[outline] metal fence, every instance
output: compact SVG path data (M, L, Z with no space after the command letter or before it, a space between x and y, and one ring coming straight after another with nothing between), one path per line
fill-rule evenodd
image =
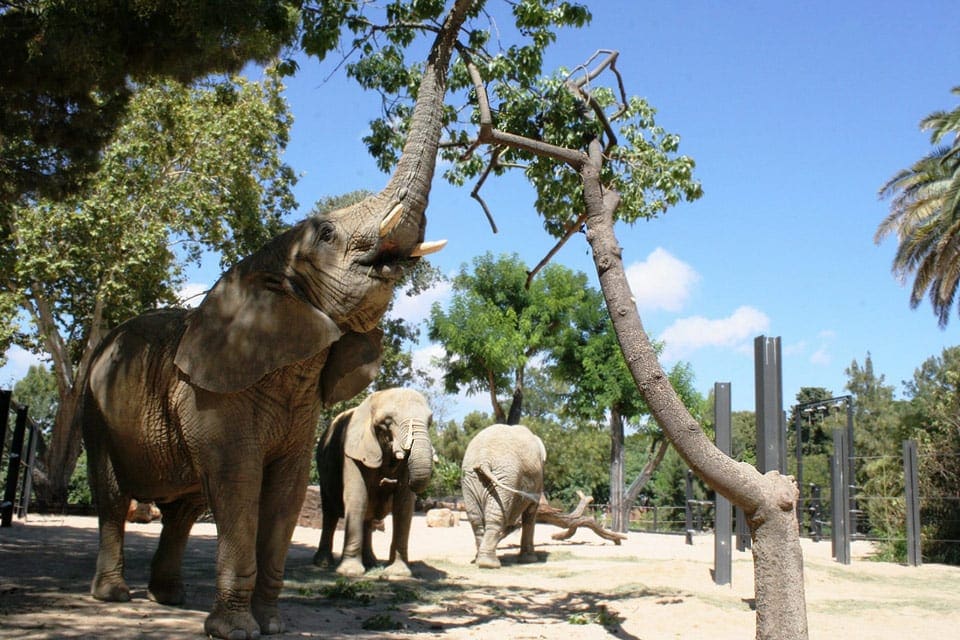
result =
M32 469L36 455L40 434L37 425L29 419L27 407L12 402L12 393L8 390L0 390L0 460L5 461L0 467L0 477L5 477L3 497L0 503L0 527L11 527L14 513L20 518L26 517L32 488ZM14 417L12 432L9 428L11 413Z

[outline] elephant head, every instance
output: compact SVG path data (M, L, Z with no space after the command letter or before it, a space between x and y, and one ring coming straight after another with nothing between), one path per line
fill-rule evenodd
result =
M213 392L228 393L243 390L268 373L331 349L321 377L321 396L326 405L355 395L373 378L379 366L381 332L376 327L391 298L393 287L408 266L445 243L422 243L425 220L422 207L414 207L416 215L406 213L402 193L392 199L376 194L350 207L307 218L228 270L189 317L174 360L192 383Z
M344 440L344 454L370 468L379 468L391 458L396 461L405 461L408 469L410 488L415 494L423 491L429 483L432 471L433 450L430 442L428 429L432 418L432 413L424 397L418 392L407 389L389 389L374 393L354 410Z

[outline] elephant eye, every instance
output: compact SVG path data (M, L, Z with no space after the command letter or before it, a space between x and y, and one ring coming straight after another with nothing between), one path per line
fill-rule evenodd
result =
M322 242L329 243L334 239L335 233L334 225L328 221L323 221L318 224L316 232L316 242Z

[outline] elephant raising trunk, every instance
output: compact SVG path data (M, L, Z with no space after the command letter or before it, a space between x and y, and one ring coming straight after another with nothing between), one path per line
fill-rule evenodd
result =
M203 626L208 635L241 640L283 632L277 601L282 588L286 553L306 490L315 428L322 407L353 396L371 381L379 367L382 334L377 326L389 303L394 285L406 267L444 243L424 243L425 211L440 133L447 72L456 35L474 2L457 0L438 34L426 66L403 155L385 190L354 205L303 221L227 271L195 310L163 309L131 319L106 336L94 354L86 377L81 383L80 419L88 457L88 473L99 517L100 545L91 593L102 600L128 600L131 592L123 576L124 519L130 498L157 502L164 518L147 593L159 603L178 604L185 600L180 564L193 521L209 506L218 524L217 589L213 607ZM416 468L425 464L410 450ZM411 425L412 443L422 440Z

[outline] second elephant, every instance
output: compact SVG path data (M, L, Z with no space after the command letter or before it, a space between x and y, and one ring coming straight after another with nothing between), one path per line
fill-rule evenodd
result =
M317 465L320 477L322 520L322 532L314 563L325 568L333 565L332 545L334 532L341 516L345 521L343 551L337 572L347 576L358 576L377 564L371 542L375 521L383 519L390 512L393 516L393 531L387 575L409 576L407 549L415 495L426 488L431 478L433 451L428 432L432 414L426 399L416 391L398 388L374 392L357 407L339 414L325 431L317 450Z
M525 426L494 424L478 432L467 446L462 465L461 485L466 511L474 532L477 550L476 563L480 568L499 568L500 564L495 548L502 538L515 529L519 520L521 528L520 563L536 562L533 543L534 529L539 502L543 489L543 474L546 452L542 441Z

